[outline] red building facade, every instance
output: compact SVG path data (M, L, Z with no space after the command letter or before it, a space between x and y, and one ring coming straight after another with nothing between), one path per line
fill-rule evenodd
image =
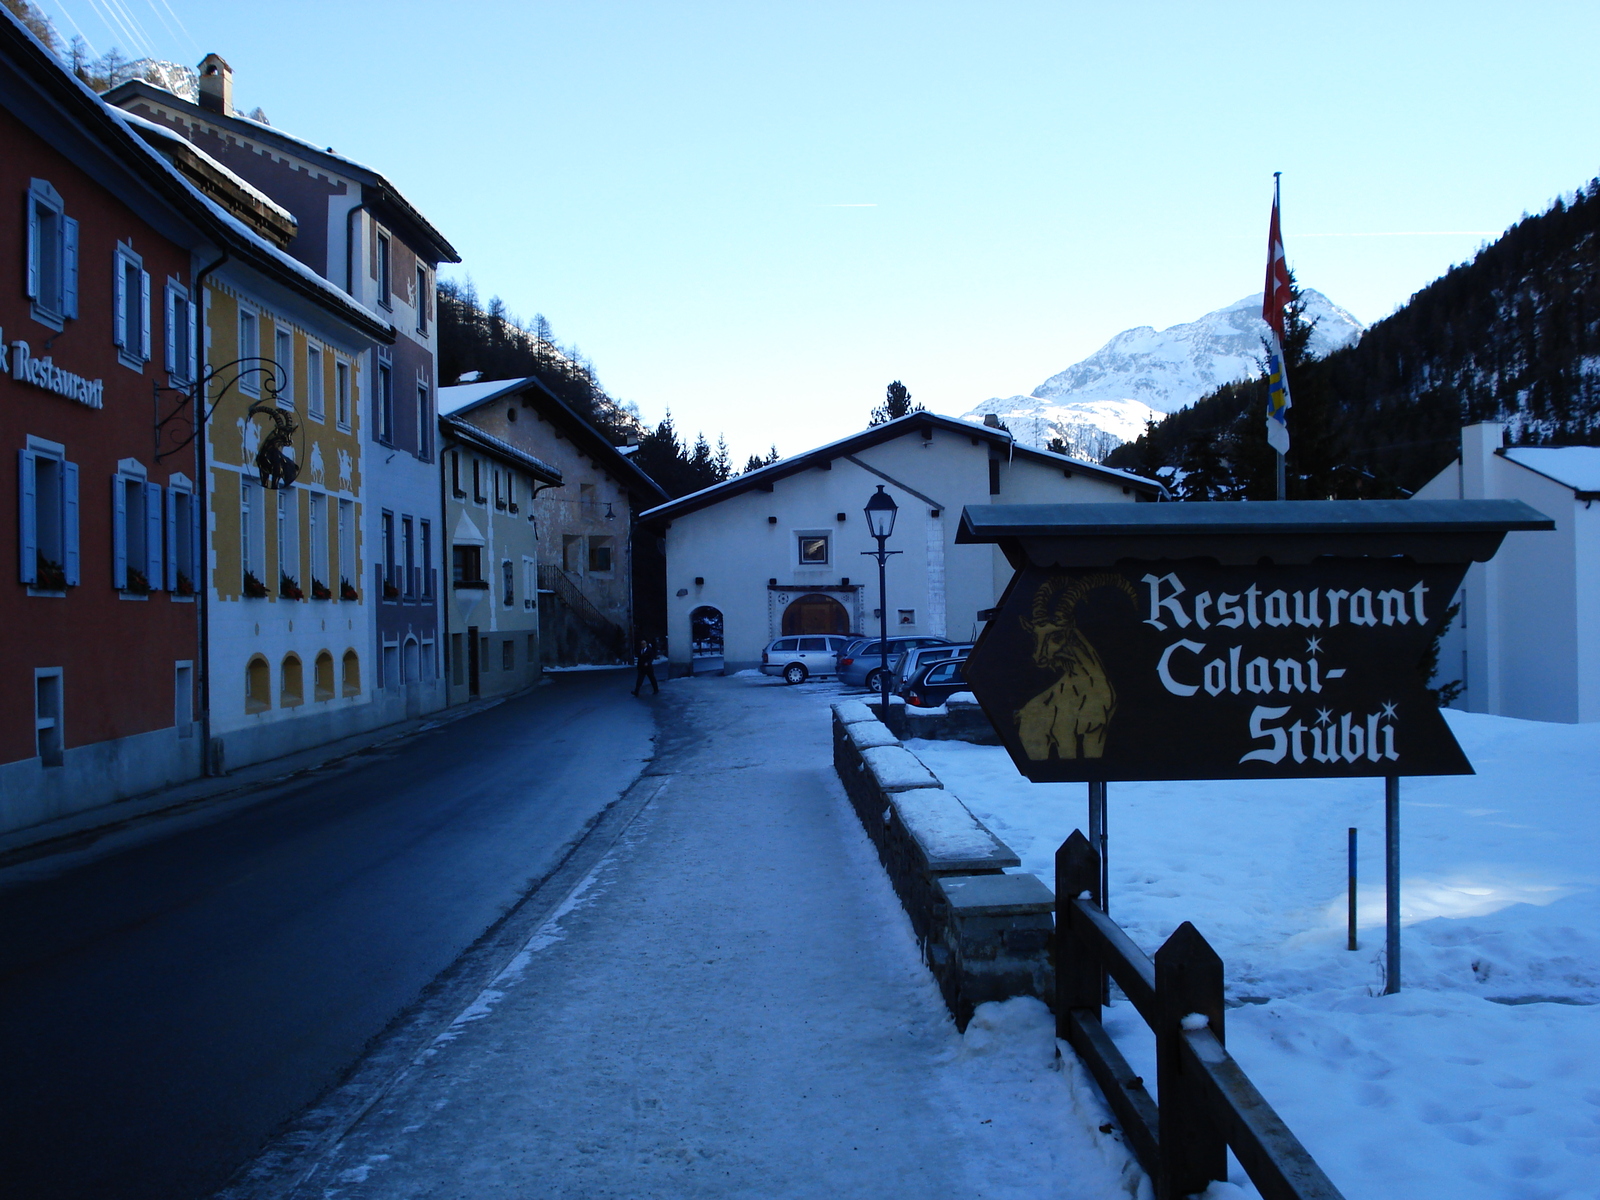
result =
M194 229L150 186L148 165L114 120L98 120L90 97L8 19L0 27L0 265L0 559L10 577L0 597L0 832L27 827L200 773L198 567L200 541L192 448L155 460L156 386L186 388L195 372Z

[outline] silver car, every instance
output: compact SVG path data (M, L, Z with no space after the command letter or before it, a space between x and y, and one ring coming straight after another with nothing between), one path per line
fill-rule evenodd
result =
M852 639L845 635L807 635L781 637L771 642L763 651L761 670L764 674L782 677L788 684L797 684L813 676L834 675L837 671L837 656Z
M973 643L954 643L952 644L921 647L905 652L894 666L891 684L891 692L904 695L909 683L921 668L936 660L945 659L966 659L973 647Z
M879 690L878 676L882 665L882 645L878 638L855 640L839 658L838 677L841 683L851 686L864 686L871 690ZM893 671L900 656L906 648L919 648L927 646L946 646L950 644L948 639L929 635L906 635L888 638L889 671Z

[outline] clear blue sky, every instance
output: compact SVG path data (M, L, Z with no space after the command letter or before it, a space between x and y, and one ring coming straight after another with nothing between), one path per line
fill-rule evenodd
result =
M604 385L654 423L670 405L681 431L725 432L738 462L772 442L791 453L856 429L895 377L933 410L956 413L989 396L1025 392L1126 327L1183 322L1260 289L1272 171L1284 172L1284 240L1300 281L1373 322L1509 224L1600 173L1599 5L1588 3L1040 3L680 3L273 0L247 5L181 0L40 0L64 33L193 64L214 49L235 67L235 103L263 107L274 124L381 168L456 244L482 296L499 295L523 318L539 312L594 361Z

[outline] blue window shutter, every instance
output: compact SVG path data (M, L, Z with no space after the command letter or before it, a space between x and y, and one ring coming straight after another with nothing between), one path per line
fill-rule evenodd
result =
M23 449L18 451L19 457L19 581L24 584L34 584L37 578L37 531L35 459L32 452Z
M182 374L177 362L176 295L173 286L169 283L164 292L164 324L165 370L170 374Z
M178 558L177 498L178 492L169 486L165 491L165 526L166 536L165 587L170 592L175 592L177 585L176 577Z
M120 590L127 587L127 525L126 494L123 476L113 475L112 480L113 502L113 586Z
M164 582L163 547L163 489L160 484L148 484L144 485L146 526L146 561L144 565L146 577L152 590L159 590Z
M30 299L37 300L39 296L40 257L41 253L38 207L33 195L29 193L26 200L27 212L27 251L26 292Z
M140 301L140 311L141 335L139 351L143 361L147 362L151 360L152 355L150 285L150 276L148 272L139 270L141 292Z
M197 377L197 363L200 352L196 338L196 307L204 298L195 294L191 294L186 308L188 328L185 362L179 364L178 370L183 379L193 382Z
M191 568L191 582L198 594L202 581L206 576L206 564L202 559L203 543L201 520L203 493L196 489L191 495L189 507L190 517L190 528L187 535L191 538L190 564Z
M79 228L77 220L63 216L61 220L63 243L62 265L63 273L62 304L64 318L78 318L78 289Z
M126 349L128 345L128 331L126 327L127 304L126 289L126 270L123 256L119 252L114 257L114 345Z
M77 586L80 581L79 498L79 469L77 463L63 462L61 466L62 472L62 539L64 559L63 567L68 586Z

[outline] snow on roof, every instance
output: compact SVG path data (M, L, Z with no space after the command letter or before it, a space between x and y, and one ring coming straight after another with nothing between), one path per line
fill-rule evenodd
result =
M1567 446L1563 447L1510 447L1502 451L1503 456L1517 464L1580 492L1600 493L1600 446Z
M268 209L280 215L288 222L297 224L293 214L266 194L177 132L169 127L130 112L118 109L125 121L180 145L226 178L233 184Z
M522 377L508 380L484 381L438 388L438 412L442 416L460 412L500 393L510 391L529 381L533 377Z

